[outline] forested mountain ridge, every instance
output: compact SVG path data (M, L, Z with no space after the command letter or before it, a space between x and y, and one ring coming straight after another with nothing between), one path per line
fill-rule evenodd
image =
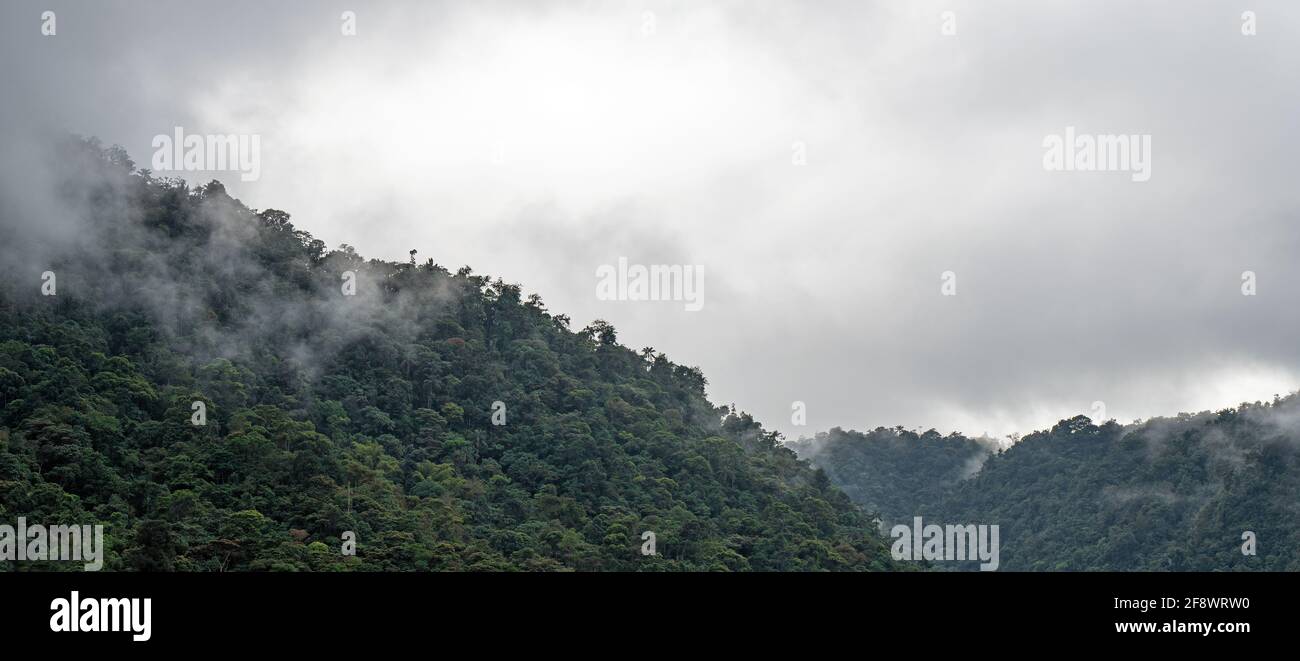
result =
M824 470L832 481L841 487L850 498L888 521L895 522L911 517L919 503L927 503L939 498L949 487L974 474L994 449L989 443L970 439L955 433L944 437L934 430L921 433L900 428L880 428L864 433L836 428L788 443L798 454Z
M879 512L886 525L921 516L929 523L998 525L1001 531L1001 570L1300 571L1300 397L1294 394L1268 403L1243 404L1233 409L1156 419L1125 426L1109 421L1098 426L1083 415L1057 423L1052 429L1029 434L1007 449L991 454L972 478L960 479L966 457L978 456L978 444L965 437L883 430L865 434L835 431L794 445L862 504Z
M1300 570L1300 398L1124 425L1073 417L998 452L983 439L881 428L864 434L838 429L790 445L821 470L813 470L750 417L708 403L704 375L649 348L637 352L619 345L615 328L599 320L580 330L515 285L432 262L365 260L347 245L331 251L278 210L249 210L216 183L197 188L137 170L121 150L75 140L62 146L46 184L65 206L49 207L50 217L21 214L0 194L0 523L105 524L107 570L850 570L899 568L870 513L887 525L923 516L927 522L1000 525L1002 570ZM11 569L68 569L68 564L17 563ZM1257 537L1257 555L1242 554L1244 532ZM642 555L645 532L655 533L656 556ZM341 553L347 531L356 534L356 555ZM193 425L194 402L202 402L207 424Z
M106 570L875 570L895 568L880 532L857 506L750 417L708 403L704 375L649 348L636 352L618 344L615 328L600 320L578 331L518 286L434 263L366 261L347 246L331 251L276 210L250 211L215 182L197 189L138 170L122 150L75 139L62 146L51 170L61 221L36 232L46 219L13 216L14 204L0 206L7 249L0 297L0 520L105 525ZM341 552L348 531L355 533L356 555ZM645 532L654 533L656 555L644 555ZM29 563L14 568L67 568ZM194 423L200 401L205 424Z

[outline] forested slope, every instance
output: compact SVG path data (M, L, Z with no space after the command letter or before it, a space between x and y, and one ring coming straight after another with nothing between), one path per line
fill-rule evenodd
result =
M935 501L951 486L975 473L993 450L990 445L955 434L944 436L933 430L921 433L900 428L879 428L865 433L834 428L810 438L805 438L788 444L802 456L821 468L854 500L889 523L907 520L914 516L919 504Z
M748 416L718 408L706 401L704 375L651 350L635 352L618 344L614 327L598 321L580 330L514 285L434 263L367 261L346 246L331 251L276 210L250 211L215 183L196 189L137 170L121 150L78 140L63 146L51 169L63 219L74 224L56 241L33 241L27 232L45 219L3 217L6 244L28 248L6 253L0 304L0 521L106 525L108 570L867 570L893 566L881 537L858 507ZM43 296L41 273L54 273L57 293ZM656 555L642 555L644 532L655 533ZM356 534L356 555L341 553L348 530ZM195 425L195 402L203 402L207 424Z
M1244 404L1234 409L1156 419L1124 427L1112 421L1099 426L1082 416L1060 422L1051 429L1028 435L1009 448L989 457L972 478L959 480L959 464L976 445L971 439L879 431L869 434L833 433L812 454L807 443L801 449L862 504L878 509L887 523L905 522L919 514L927 523L999 525L1001 538L1001 570L1171 570L1175 571L1300 570L1300 398L1293 395L1268 403ZM1247 531L1254 534L1254 555L1243 553Z

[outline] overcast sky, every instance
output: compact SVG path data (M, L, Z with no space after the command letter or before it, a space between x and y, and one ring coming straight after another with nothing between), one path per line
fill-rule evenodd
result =
M701 366L716 404L732 403L793 438L835 426L860 429L896 425L998 435L1041 428L1102 403L1120 421L1226 406L1300 388L1300 194L1294 161L1300 146L1300 6L1290 1L1159 2L1047 1L717 2L630 1L161 3L121 0L105 2L5 2L0 10L0 133L11 144L42 129L68 130L125 146L139 167L149 167L157 134L260 134L260 179L241 183L238 172L168 172L200 184L216 177L251 208L279 208L331 247L348 242L366 256L404 261L408 253L518 282L580 325L605 317L629 347L653 346L677 362ZM680 302L598 301L596 269L623 256L631 263L699 265L704 271L704 307L692 313ZM1128 172L1047 172L1043 140L1068 128L1082 134L1150 135L1150 180L1136 183ZM807 427L790 422L796 400L807 404ZM1256 273L1256 296L1242 294L1242 272ZM945 271L956 274L956 296L940 292ZM1255 36L1242 35L1244 11L1255 12ZM45 10L56 15L54 36L41 35ZM344 11L355 12L356 35L343 35Z

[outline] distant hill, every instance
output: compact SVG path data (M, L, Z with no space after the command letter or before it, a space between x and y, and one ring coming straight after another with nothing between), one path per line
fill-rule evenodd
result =
M975 474L995 449L989 441L983 443L955 434L943 436L932 430L922 433L896 428L881 428L865 433L834 428L813 437L791 442L789 446L819 467L856 502L888 523L907 521L916 513L919 504L933 502L959 481Z
M1000 525L1002 570L1142 570L1175 571L1300 570L1300 398L1294 395L1269 403L1244 404L1235 409L1156 419L1127 427L1111 422L1098 426L1082 416L1060 422L1051 429L1028 435L1007 450L991 454L972 477L961 479L982 453L979 443L963 437L881 430L866 435L838 430L795 445L859 503L879 511L886 523L905 522L916 514L933 523ZM1246 531L1254 533L1256 555L1242 554Z

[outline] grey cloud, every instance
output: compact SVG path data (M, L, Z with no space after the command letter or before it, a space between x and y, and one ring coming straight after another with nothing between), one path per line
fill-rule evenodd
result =
M923 3L492 3L486 4L348 3L360 16L356 40L337 37L338 7L309 3L68 3L58 7L60 35L42 39L35 5L11 2L3 11L0 129L11 147L0 161L0 229L46 246L63 237L58 200L39 200L28 135L65 129L122 144L147 168L150 137L178 124L199 132L259 131L264 137L263 180L244 183L231 173L194 175L196 184L217 177L250 206L287 209L297 225L334 245L347 241L366 255L401 260L410 248L453 269L461 263L520 283L578 322L608 318L630 346L651 345L706 372L714 401L735 404L791 437L830 427L914 426L997 434L1043 428L1100 400L1121 420L1233 405L1293 389L1300 362L1296 349L1300 194L1292 182L1300 88L1290 49L1300 30L1300 8L1289 2L1254 2L1260 35L1242 38L1238 7L1172 2L953 2ZM663 304L612 304L594 300L594 266L619 257L705 265L707 308L694 316ZM1123 174L1043 172L1041 140L1069 125L1089 133L1150 133L1154 152L1152 181L1134 185ZM511 134L520 160L494 170L483 161L494 135ZM1241 296L1239 276L1246 269L1259 274L1259 296ZM794 139L808 142L809 164L792 168L789 149ZM657 13L658 42L640 34L641 10ZM958 35L939 36L939 11L957 12ZM939 273L958 273L958 296L939 296ZM790 425L790 403L808 403L808 428ZM182 293L171 293L167 309L185 306Z

